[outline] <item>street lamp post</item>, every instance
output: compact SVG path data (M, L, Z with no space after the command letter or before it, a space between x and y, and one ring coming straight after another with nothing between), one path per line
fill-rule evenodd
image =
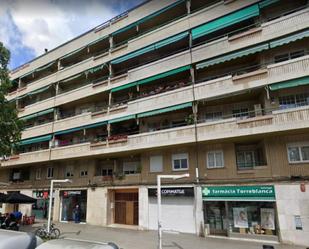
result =
M70 183L73 181L69 179L64 179L62 180L51 180L50 190L49 199L49 207L48 216L47 229L48 233L50 232L51 218L52 205L53 191L53 184L56 183Z
M189 177L189 174L182 174L180 175L158 175L157 178L157 197L158 215L158 249L162 249L162 231L161 214L161 179L171 179L175 180L183 178Z

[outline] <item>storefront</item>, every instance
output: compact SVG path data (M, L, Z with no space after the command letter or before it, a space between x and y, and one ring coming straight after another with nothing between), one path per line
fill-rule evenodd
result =
M162 224L163 230L175 231L179 232L190 233L195 233L195 226L194 203L194 187L170 187L166 188L162 187L161 190L161 194ZM157 211L157 188L148 188L148 195L149 205L148 210L149 230L158 230Z
M263 239L278 240L278 231L277 216L274 186L268 185L259 185L257 186L206 186L202 188L203 207L205 227L205 233L208 235L217 235L233 237L242 237L258 239Z
M49 204L49 191L47 190L37 190L32 192L32 197L37 199L37 201L32 205L32 209L31 214L32 215L36 217L36 219L47 219L48 210Z
M87 190L67 190L65 191L60 191L61 203L60 216L60 220L64 222L70 221L77 222L86 222L87 204Z

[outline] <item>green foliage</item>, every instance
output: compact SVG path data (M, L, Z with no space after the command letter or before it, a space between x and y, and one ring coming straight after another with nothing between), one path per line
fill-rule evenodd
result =
M18 119L16 107L14 102L11 103L6 100L5 96L7 95L8 91L11 86L11 82L9 78L8 64L10 57L10 52L5 48L0 41L0 156L5 155L10 155L12 150L19 141L21 137L21 133L23 126L23 122Z

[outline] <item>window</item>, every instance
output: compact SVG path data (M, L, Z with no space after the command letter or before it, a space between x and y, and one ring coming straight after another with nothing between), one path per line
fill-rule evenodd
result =
M209 112L211 113L206 113L205 116L205 120L208 121L216 121L222 119L223 114L221 113L223 112Z
M101 171L101 176L112 176L113 174L113 169L111 168L102 168Z
M68 165L67 167L66 165L65 173L65 177L73 177L74 175L74 169L73 165Z
M54 176L54 168L53 167L49 167L48 169L47 167L47 178L53 178Z
M211 151L207 153L207 168L223 168L224 166L224 162L223 151Z
M274 57L274 62L277 63L288 60L300 57L306 55L305 50L298 50L300 51L295 51L283 54L278 55Z
M80 173L80 177L84 177L88 176L88 171L86 170L81 170Z
M246 144L236 145L236 162L238 169L252 169L253 167L266 165L266 159L262 142L254 144Z
M249 116L249 109L247 108L242 108L238 109L235 109L232 111L233 115L233 117L240 118L245 118Z
M162 172L163 170L163 157L160 155L156 156L150 156L150 172Z
M303 143L291 144L287 146L288 155L288 159L290 163L296 163L305 162L309 162L309 142L307 143Z
M294 107L296 107L309 105L309 94L307 93L302 93L300 94L291 95L285 96L281 96L279 97L279 101L280 109L296 108Z
M183 153L181 154L173 154L172 156L172 160L173 170L177 171L178 170L187 170L189 168L188 155L187 153Z
M124 162L123 165L123 173L127 175L132 174L137 174L138 172L138 168L139 162Z
M37 168L36 171L35 178L36 180L40 180L41 178L41 168Z

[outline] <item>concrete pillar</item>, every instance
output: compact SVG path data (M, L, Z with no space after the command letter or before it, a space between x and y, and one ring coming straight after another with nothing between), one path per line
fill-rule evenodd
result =
M86 220L87 224L93 225L106 226L107 224L107 197L108 193L107 192L107 188L98 187L93 189L89 188L88 187L87 196L87 209Z
M202 188L201 186L197 186L194 188L195 196L195 216L196 234L199 236L204 234L204 224L203 207L202 192Z
M55 189L54 192L54 202L53 209L52 220L55 222L60 221L61 216L60 209L61 211L61 206L60 193L59 189Z
M143 230L147 230L149 226L148 217L148 211L149 213L148 206L149 206L148 203L149 202L148 197L148 191L147 187L143 186L139 188L139 197L138 195L139 201L139 228Z

